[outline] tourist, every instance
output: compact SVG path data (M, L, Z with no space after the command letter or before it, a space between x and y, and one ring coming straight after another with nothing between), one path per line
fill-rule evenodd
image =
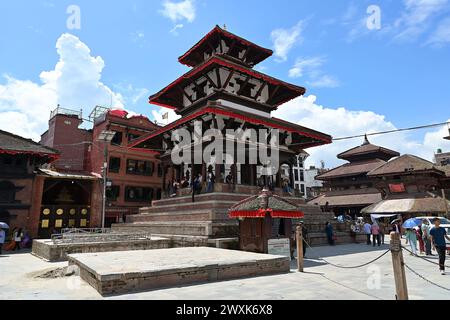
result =
M351 228L350 232L353 243L357 243L357 223L355 222L354 221L351 225L350 230Z
M366 240L367 245L371 245L371 236L372 232L371 231L371 227L372 227L370 223L366 221L366 224L365 222L363 229L364 227L364 232L366 236L367 240L367 242Z
M2 253L2 247L5 242L6 234L4 230L2 229L0 229L0 256Z
M230 185L233 184L233 176L231 172L231 170L228 175L227 175L225 180L226 184Z
M430 231L431 242L434 250L436 250L439 256L439 264L440 270L442 275L445 275L445 262L446 248L446 244L445 239L449 240L450 242L450 237L448 236L446 231L444 227L440 227L440 219L436 218L434 222L434 227Z
M422 233L421 224L417 227L419 228L414 228L414 230L416 234L417 239L419 243L419 252L421 255L425 253L425 245L422 237Z
M379 225L375 222L374 222L371 227L371 230L373 245L374 248L376 244L376 242L378 246L382 245L380 243L380 229Z
M201 194L202 184L202 176L199 172L194 180L193 185L193 192L197 194Z
M22 240L23 235L22 230L22 228L19 228L13 235L14 240L15 244L14 250L20 251L20 244Z
M379 231L380 241L383 246L385 243L386 226L386 223L382 220L378 222L379 227Z
M215 180L215 176L212 170L212 166L209 166L207 176L207 188L206 192L209 193L213 192L214 188Z
M429 221L427 219L423 219L422 222L421 228L422 232L422 238L424 242L425 250L425 254L431 256L433 255L431 249L430 229Z
M411 255L417 255L417 237L414 229L406 229L406 239L409 244L410 244L411 250L412 251Z
M333 246L335 244L333 228L331 223L330 222L326 222L326 226L325 230L327 237L327 238L329 245Z

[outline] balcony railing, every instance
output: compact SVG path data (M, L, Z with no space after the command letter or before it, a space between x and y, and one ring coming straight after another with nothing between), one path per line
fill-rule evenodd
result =
M79 117L77 118L82 119L82 110L79 111L58 107L56 109L51 112L50 119L59 114L73 116L73 115Z

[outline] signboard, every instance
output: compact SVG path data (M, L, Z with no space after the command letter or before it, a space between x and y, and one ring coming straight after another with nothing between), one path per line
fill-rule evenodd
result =
M279 239L269 239L268 242L268 254L274 255L285 256L291 258L290 249L290 239L288 238L283 238Z
M389 184L389 188L391 193L402 193L406 191L403 183L399 183L401 184Z

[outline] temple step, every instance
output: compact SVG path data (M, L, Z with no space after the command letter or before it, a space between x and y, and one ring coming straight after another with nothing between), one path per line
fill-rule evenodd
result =
M201 236L213 238L216 237L233 237L238 235L238 221L230 220L231 221L218 223L209 221L155 221L139 222L120 224L114 224L112 227L114 231L123 232L147 232L153 235L167 234L168 235L178 235Z
M231 201L235 203L240 201L251 196L251 194L233 193L221 193L215 192L217 193L207 193L195 195L194 200L195 198L195 203L207 201ZM156 207L168 205L172 204L175 202L179 204L182 203L192 203L192 195L186 195L184 196L179 196L172 198L168 198L157 200L152 202L152 207Z

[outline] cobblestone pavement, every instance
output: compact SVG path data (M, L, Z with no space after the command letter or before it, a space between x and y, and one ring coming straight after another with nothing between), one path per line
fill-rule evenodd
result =
M292 273L193 285L110 297L106 299L216 299L220 300L235 299L241 300L252 299L260 300L283 299L340 299L351 300L374 299L395 299L395 290L390 253L373 263L359 269L340 269L327 264L316 258L320 256L334 264L345 266L352 266L362 264L379 256L388 249L388 245L374 248L363 244L350 244L331 247L318 247L308 250L305 262L305 273L296 272L296 260L292 261ZM53 278L37 278L35 277L51 270L66 267L68 262L48 263L27 252L0 255L0 299L103 299L95 290L77 276ZM408 284L410 299L450 299L450 292L426 282L407 270L406 273ZM428 279L450 289L450 267L446 276L439 274L437 266L404 252L405 262L414 270ZM430 260L437 262L437 257L430 257ZM450 266L450 257L446 264Z

